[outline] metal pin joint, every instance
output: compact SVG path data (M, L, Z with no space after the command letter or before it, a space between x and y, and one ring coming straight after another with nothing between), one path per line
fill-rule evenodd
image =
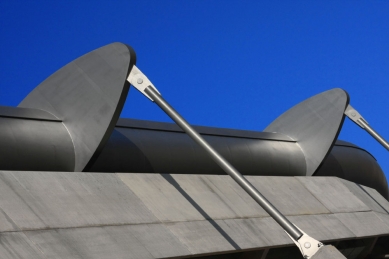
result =
M361 116L357 110L356 110L349 104L346 109L344 113L344 114L357 124L359 126L364 129L365 128L364 124L368 124L366 120Z
M292 240L300 250L304 258L309 259L315 254L317 253L320 248L324 246L321 242L311 237L304 232L295 225L295 227L299 229L303 234L297 241L295 240L285 231Z
M145 94L145 89L150 86L151 87L157 92L161 95L159 92L147 77L134 65L129 74L127 81L132 85L144 95L152 101L154 102L154 101L146 92Z

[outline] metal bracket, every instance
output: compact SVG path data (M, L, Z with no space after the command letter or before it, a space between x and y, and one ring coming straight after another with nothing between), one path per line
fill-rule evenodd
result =
M318 252L319 249L323 246L325 246L320 242L306 234L305 232L300 229L295 225L295 227L299 229L303 234L297 241L295 240L285 231L292 240L300 250L304 258L309 259Z
M145 94L145 89L149 86L151 87L157 92L161 95L159 92L147 77L134 65L127 79L127 81L143 94L152 101L154 102L154 101L146 92Z
M365 128L364 124L368 124L366 120L361 116L357 110L356 110L349 104L346 109L344 113L347 116L359 126L364 129Z

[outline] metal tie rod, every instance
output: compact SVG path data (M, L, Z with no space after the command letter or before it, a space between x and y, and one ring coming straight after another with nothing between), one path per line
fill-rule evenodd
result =
M389 151L389 143L381 136L371 127L369 125L365 119L360 115L358 111L354 109L351 105L348 105L345 111L345 115L363 129L365 130L374 138L385 148Z
M134 65L127 80L136 88L149 99L154 102L181 128L197 143L205 150L216 163L240 185L287 233L299 248L305 258L309 258L315 254L323 244L309 236L294 225L273 205L248 181L227 161L202 138L166 101L146 76Z

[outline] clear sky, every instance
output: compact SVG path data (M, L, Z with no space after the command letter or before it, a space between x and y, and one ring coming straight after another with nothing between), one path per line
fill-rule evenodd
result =
M32 89L51 74L72 60L92 50L115 41L123 42L132 46L137 54L137 66L149 77L165 98L192 124L261 131L284 111L315 94L337 87L345 89L350 95L351 103L382 136L389 140L389 1L229 1L202 0L182 1L177 0L75 1L13 1L0 1L0 105L16 106ZM365 148L375 156L385 173L389 177L389 153L365 132L347 119L339 138ZM132 88L121 116L129 118L162 121L171 121L158 107Z

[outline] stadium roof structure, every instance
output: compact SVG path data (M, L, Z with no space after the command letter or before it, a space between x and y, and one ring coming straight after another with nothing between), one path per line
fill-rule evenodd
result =
M337 139L346 116L351 119L389 150L389 145L350 104L350 97L343 89L333 89L314 96L291 108L274 121L262 132L191 126L164 100L159 92L136 66L136 56L133 48L121 43L113 43L86 54L63 67L40 84L16 107L0 106L0 252L6 258L267 258L367 258L383 258L389 255L389 196L386 178L377 162L369 152L353 144ZM131 84L163 109L179 126L175 124L119 118Z

